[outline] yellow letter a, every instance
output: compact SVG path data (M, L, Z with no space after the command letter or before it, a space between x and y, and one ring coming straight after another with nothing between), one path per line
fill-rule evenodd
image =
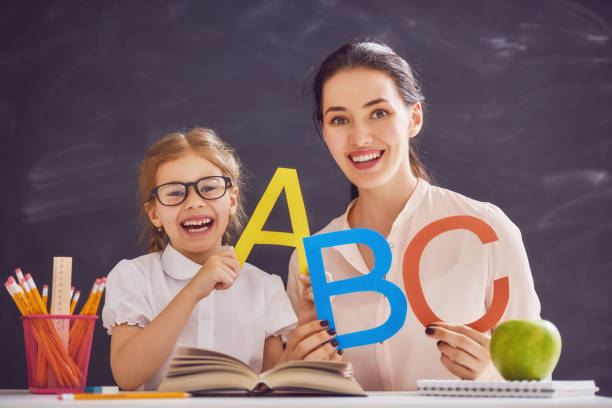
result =
M307 265L302 238L310 236L307 218L296 169L278 168L255 209L253 214L235 247L235 251L242 267L255 244L262 244L292 246L297 248L300 273L307 273ZM284 187L287 200L288 207L293 233L270 231L263 231L262 229Z

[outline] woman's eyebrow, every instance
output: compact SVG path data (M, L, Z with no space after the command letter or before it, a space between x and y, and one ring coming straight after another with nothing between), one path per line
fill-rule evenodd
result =
M328 112L333 111L346 111L346 108L338 106L336 107L330 107L325 111L324 116L327 115Z
M389 102L384 98L378 98L368 102L363 105L363 109L377 104L383 102ZM346 108L340 106L336 106L334 107L330 107L325 111L324 116L327 115L328 112L333 111L346 111Z
M384 98L378 98L373 100L372 100L363 105L363 108L366 108L377 104L383 102L389 102Z

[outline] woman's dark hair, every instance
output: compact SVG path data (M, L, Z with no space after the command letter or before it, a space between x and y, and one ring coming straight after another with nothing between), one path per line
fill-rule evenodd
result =
M339 71L360 68L366 68L380 71L390 76L393 80L400 96L408 106L425 99L418 83L409 64L385 44L374 42L367 42L353 41L344 45L327 57L320 66L314 80L313 87L315 99L315 110L313 118L316 124L321 125L322 121L322 91L324 83ZM412 172L415 176L430 182L432 181L423 164L414 150L414 142L410 144L409 159ZM356 186L351 185L351 198L357 197L358 193Z

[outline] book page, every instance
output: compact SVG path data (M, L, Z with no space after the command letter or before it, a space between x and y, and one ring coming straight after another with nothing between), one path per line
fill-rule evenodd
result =
M170 363L164 379L157 390L162 391L187 391L232 390L249 391L259 379L259 374L254 371L247 365L234 357L214 351L179 345Z
M242 371L241 373L226 371L214 371L210 372L170 377L166 377L159 386L158 391L169 392L184 392L213 391L232 390L249 391L253 385L253 380L250 376L246 376Z
M204 367L212 365L218 366L222 366L242 371L251 371L256 374L252 369L247 369L242 365L237 364L233 361L213 359L191 359L187 360L181 359L174 359L170 361L169 369L176 367L192 367L199 366Z
M230 355L219 352L182 345L178 345L177 350L173 359L181 359L192 358L196 359L201 358L205 358L206 360L215 359L226 361L228 360L234 362L238 365L242 366L249 370L253 370L249 366L240 360Z
M286 366L279 370L266 374L264 378L267 384L275 391L293 390L298 391L327 392L340 394L365 395L364 391L353 378L344 376L342 373L330 371L328 367L321 369L314 366L306 367L298 365L294 367Z
M199 374L221 372L225 372L238 374L252 378L252 381L256 381L259 377L253 373L246 372L242 369L231 366L219 364L198 364L200 365L171 366L166 373L166 377L185 376L183 375Z
M284 363L278 365L261 374L261 378L265 378L277 372L284 370L301 368L313 370L327 371L333 373L343 376L352 376L353 372L352 367L349 363L343 362L321 361L313 361L295 360Z

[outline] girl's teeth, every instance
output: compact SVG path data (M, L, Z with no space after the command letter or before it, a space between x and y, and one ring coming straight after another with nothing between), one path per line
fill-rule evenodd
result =
M197 228L198 229L190 228L189 231L192 232L201 232L207 230L208 228L207 226L203 226L205 227Z
M210 223L211 220L207 218L208 219L196 220L190 220L183 222L183 225L188 226L199 226Z

